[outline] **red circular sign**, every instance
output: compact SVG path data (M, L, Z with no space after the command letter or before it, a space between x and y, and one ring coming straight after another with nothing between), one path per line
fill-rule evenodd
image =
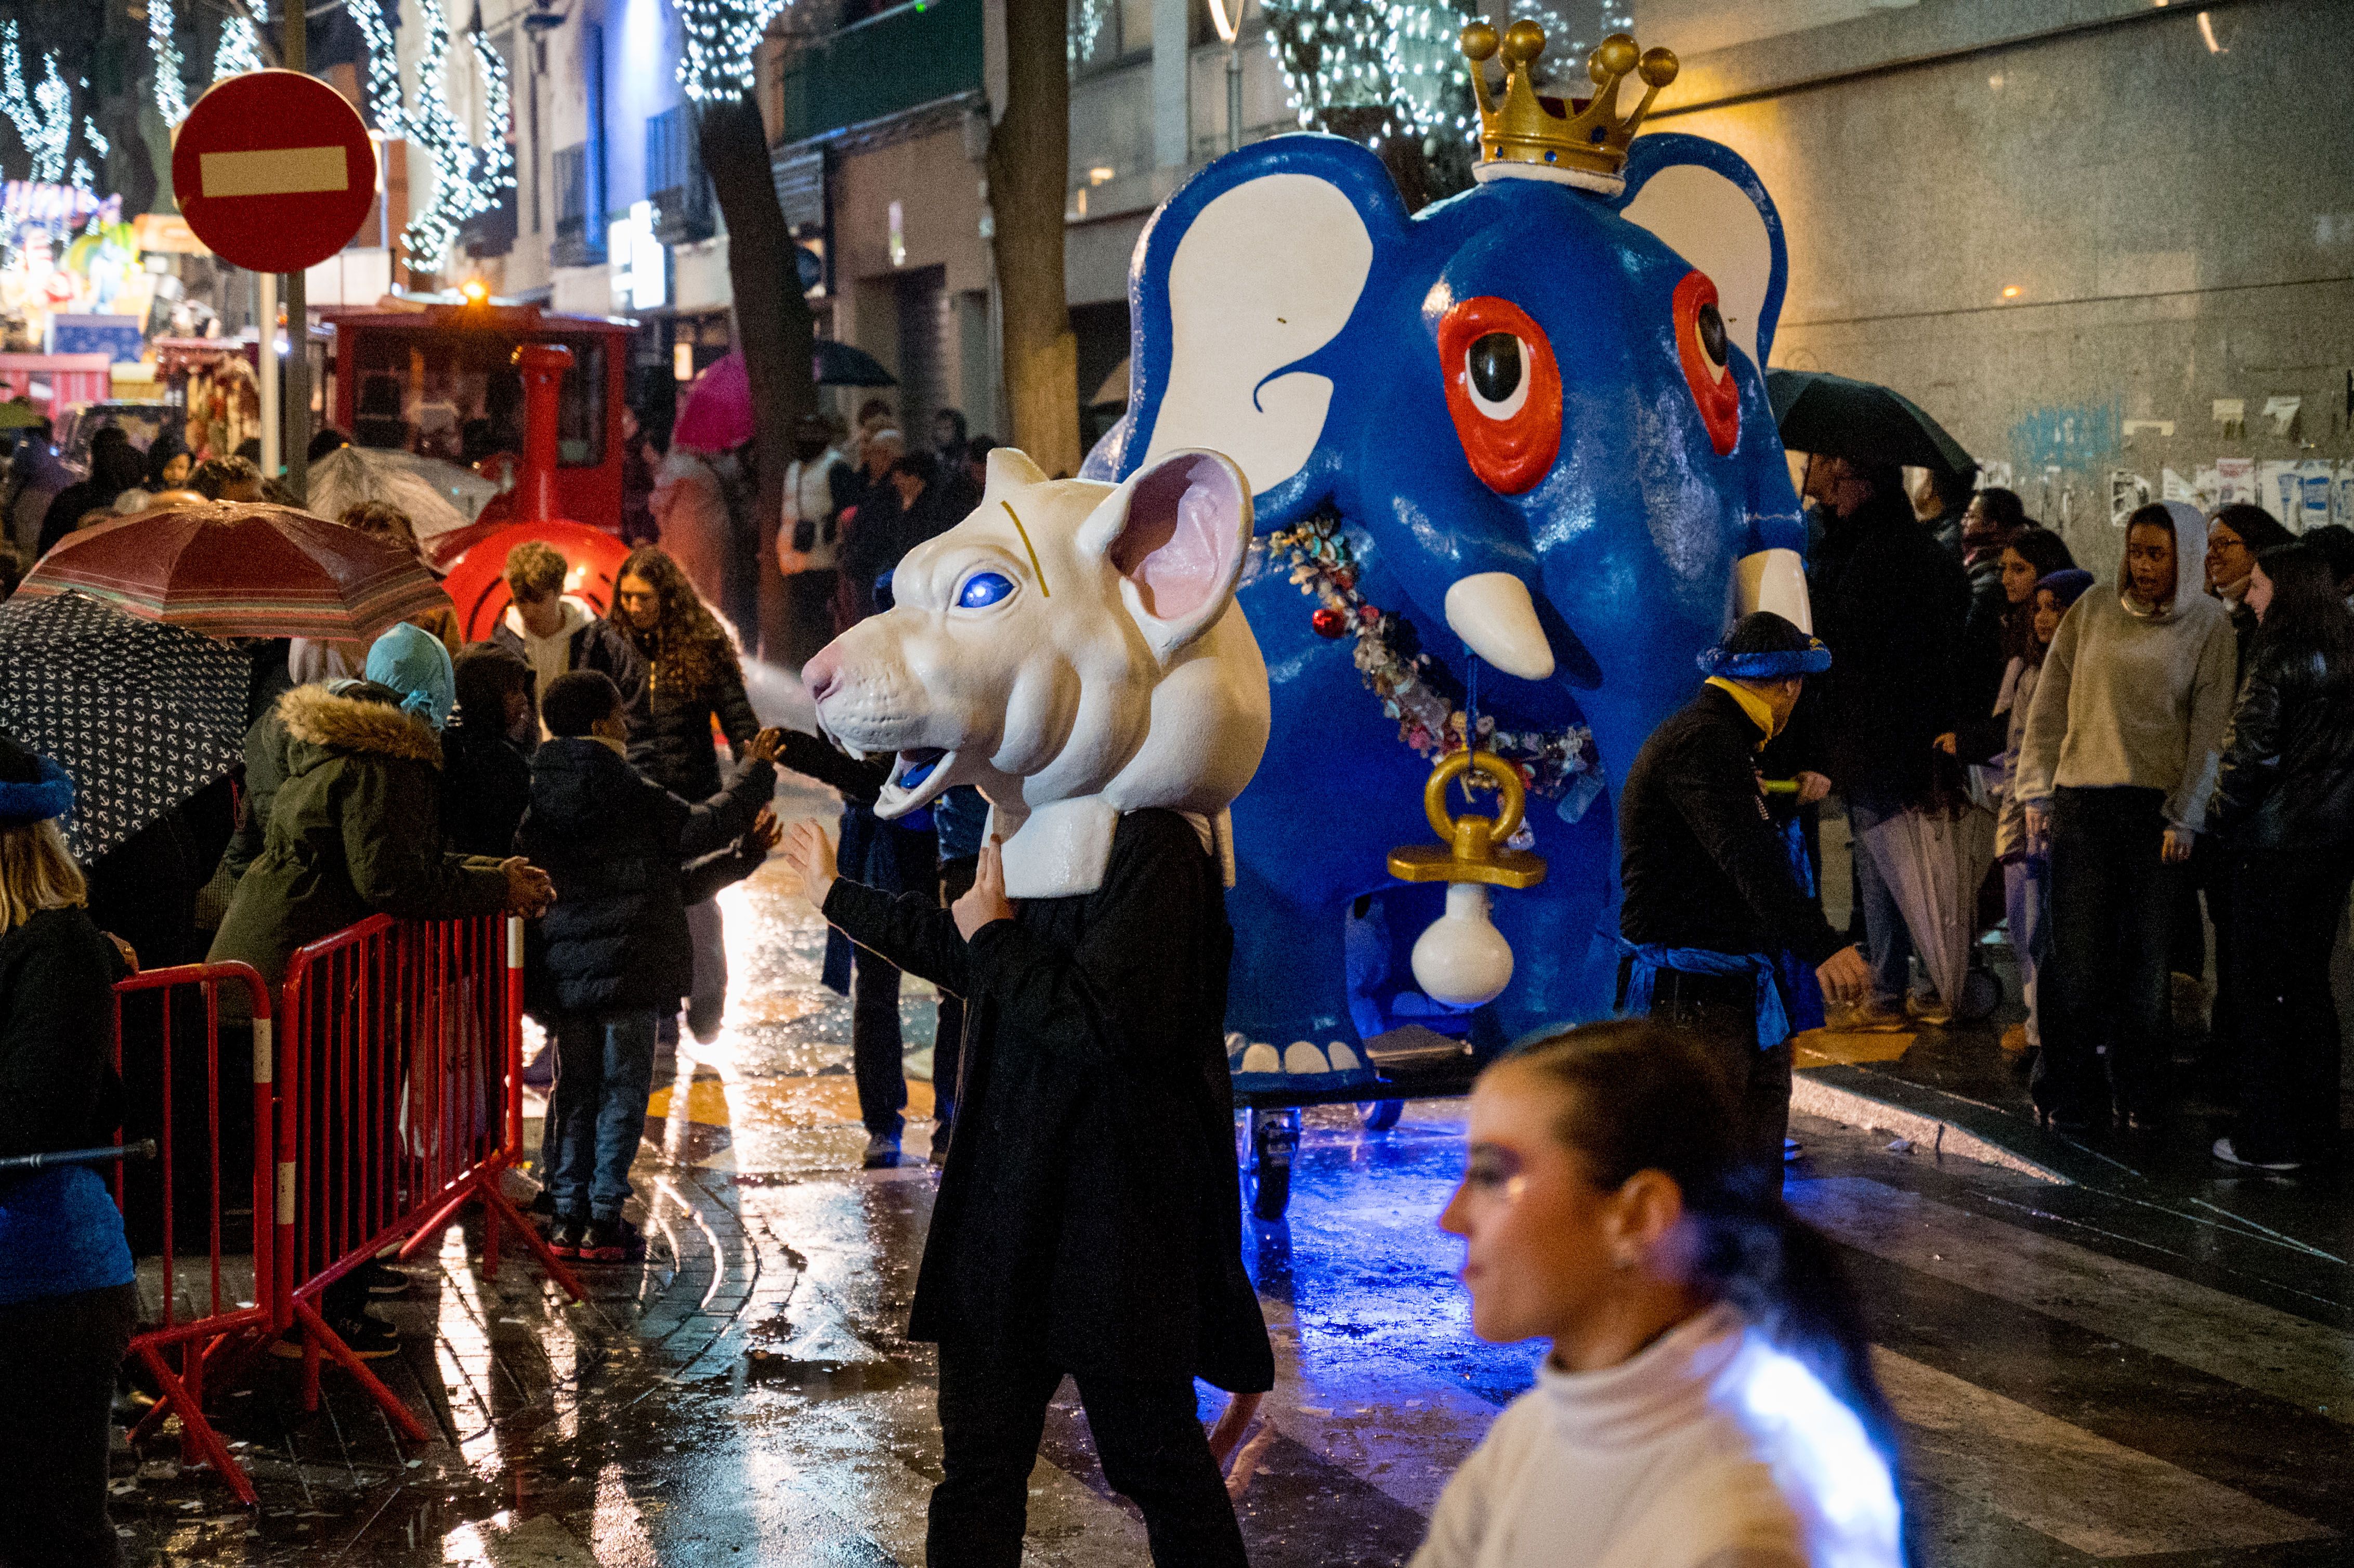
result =
M280 273L298 271L329 259L351 241L366 217L374 197L375 161L365 124L353 106L325 81L299 72L273 69L226 78L202 95L175 135L172 161L173 187L183 215L197 237L224 260L252 271Z

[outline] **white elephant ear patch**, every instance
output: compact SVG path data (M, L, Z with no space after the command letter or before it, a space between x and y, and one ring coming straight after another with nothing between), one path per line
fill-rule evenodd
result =
M1695 164L1671 164L1655 172L1620 213L1626 219L1649 231L1715 283L1726 333L1755 364L1758 366L1757 337L1774 260L1772 236L1752 198L1724 175Z
M1180 448L1205 448L1224 453L1238 465L1257 495L1299 472L1317 446L1334 390L1329 376L1299 371L1266 378L1330 344L1344 327L1370 275L1374 247L1363 219L1341 188L1314 175L1276 173L1236 187L1208 202L1178 243L1167 277L1173 340L1166 389L1159 402L1147 462Z

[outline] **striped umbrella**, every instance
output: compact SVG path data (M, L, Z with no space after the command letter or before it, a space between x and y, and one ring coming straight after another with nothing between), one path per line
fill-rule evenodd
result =
M35 599L19 594L0 606L0 727L36 751L55 758L76 780L76 805L62 825L72 853L88 865L227 773L240 760L252 657L240 648L183 630L143 620L77 591Z
M76 532L59 542L26 577L17 593L36 599L72 589L107 601L133 615L217 637L292 637L365 642L397 622L447 604L432 575L407 553L369 535L294 509L272 504L217 503L162 509Z

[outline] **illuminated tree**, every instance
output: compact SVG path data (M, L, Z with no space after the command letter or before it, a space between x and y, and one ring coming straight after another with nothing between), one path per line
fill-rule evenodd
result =
M783 579L769 565L796 422L817 408L812 370L814 326L799 273L798 259L775 188L766 133L758 106L749 95L755 80L754 54L769 25L784 7L779 0L673 0L686 40L678 72L682 88L695 107L700 152L726 226L737 348L745 362L754 417L758 530L755 559L737 566L755 571L758 588L758 641L766 657L781 662L791 641L790 614Z
M1269 48L1280 67L1301 126L1348 136L1380 154L1411 210L1469 185L1478 129L1465 62L1457 47L1458 35L1477 15L1446 0L1266 0Z
M424 28L424 44L416 64L413 90L404 97L399 63L391 30L377 0L346 0L346 5L367 47L368 102L378 127L388 136L405 137L429 162L433 175L430 201L411 217L401 237L412 269L437 273L447 262L450 250L468 219L495 207L515 181L509 139L510 97L506 65L477 28L472 35L471 54L482 85L483 137L478 145L451 106L448 83L453 46L442 0L417 0Z

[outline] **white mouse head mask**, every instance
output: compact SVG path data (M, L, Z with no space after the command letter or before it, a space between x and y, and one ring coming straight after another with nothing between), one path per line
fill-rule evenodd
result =
M992 832L1004 836L1009 894L1034 897L1089 892L1100 884L1119 814L1151 806L1176 809L1207 821L1230 867L1225 811L1256 770L1268 737L1269 701L1264 662L1234 596L1251 532L1249 487L1229 459L1203 450L1170 452L1118 485L1047 480L1023 453L1002 447L991 453L981 504L959 525L910 551L893 575L894 609L851 629L813 659L803 673L825 730L854 752L896 754L876 814L896 819L957 784L976 784L992 805Z

